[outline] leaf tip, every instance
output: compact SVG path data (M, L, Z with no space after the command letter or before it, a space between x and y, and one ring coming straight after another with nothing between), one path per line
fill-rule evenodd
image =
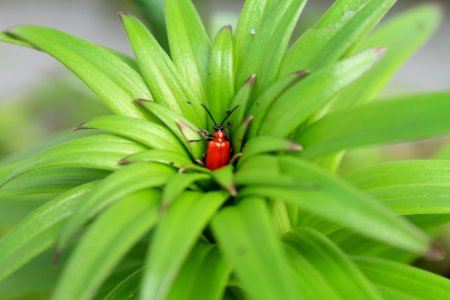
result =
M425 254L425 257L431 260L438 261L442 260L446 257L444 249L437 243L433 241L428 250Z
M236 197L237 195L237 189L235 184L233 184L229 186L228 189L227 189L231 196Z
M161 214L165 214L169 208L170 205L167 203L162 203L159 208L160 215Z
M380 47L375 49L375 53L377 60L381 59L385 54L387 50L388 49L384 47Z
M232 25L228 24L229 25L225 25L220 29L222 30L226 30L231 32L232 30Z
M128 158L124 158L120 160L119 160L118 164L121 165L125 165L130 164L130 160Z
M77 125L76 126L72 131L76 131L83 130L92 129L94 128L90 128L83 126L87 123L85 122L83 122Z
M308 69L303 69L295 71L296 75L300 78L301 78L308 75L309 73L310 75L310 70Z
M62 250L59 246L54 252L52 258L52 264L53 266L57 266L60 260L61 254L62 254Z
M297 143L293 142L291 142L289 146L289 150L292 151L303 151L304 147L303 149L303 146Z
M251 115L247 117L243 120L243 124L246 126L249 126L252 121L254 118L254 117L255 116Z
M256 74L252 74L252 75L248 77L244 84L247 85L253 85L255 83L256 79Z
M139 99L135 99L134 102L139 105L142 106L149 102L153 102L152 101L148 99L144 99L140 98Z

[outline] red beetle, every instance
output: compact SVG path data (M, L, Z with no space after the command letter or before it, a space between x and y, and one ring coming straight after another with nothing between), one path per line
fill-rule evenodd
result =
M230 154L231 150L230 146L230 142L228 141L225 133L223 124L238 107L237 106L227 112L221 123L217 123L210 112L206 107L207 106L202 105L205 109L215 125L213 127L215 131L213 135L209 134L204 139L209 141L207 147L205 157L205 166L210 170L215 170L220 168L228 164L230 160Z

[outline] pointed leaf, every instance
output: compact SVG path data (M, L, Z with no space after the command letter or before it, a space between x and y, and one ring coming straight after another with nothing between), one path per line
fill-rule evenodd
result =
M237 184L245 187L240 190L240 195L253 195L281 199L296 205L306 211L349 228L364 235L416 253L426 253L429 249L429 240L425 234L401 218L395 215L376 200L354 188L345 182L325 172L313 164L293 157L282 157L278 159L267 156L260 156L249 160L236 175ZM278 172L284 176L277 176L277 173L271 172L272 176L266 175L267 166L274 166L278 161Z
M34 46L27 42L20 39L19 38L5 32L0 32L0 41L8 43L13 44L24 47L31 48L35 48Z
M228 207L219 212L212 222L212 228L219 245L228 261L235 266L235 272L242 281L251 299L299 299L299 291L296 286L294 274L271 224L269 213L262 199L249 198L241 201L238 206Z
M208 72L208 107L217 122L219 122L224 118L227 109L233 109L229 105L235 93L233 55L233 40L231 26L224 26L218 33L214 42L209 63ZM215 125L210 119L208 129Z
M78 167L99 169L106 170L115 170L119 167L117 163L120 159L128 155L144 150L144 147L132 141L113 135L102 134L94 136L77 139L57 146L25 161L5 178L2 184L6 183L20 175L32 171L56 167Z
M307 228L298 228L284 235L283 239L299 253L301 257L298 258L298 263L306 264L313 268L315 273L320 277L325 289L329 287L335 291L338 296L337 299L382 299L366 277L362 273L345 254L345 253L324 236L314 230ZM297 271L303 278L310 276L304 273L300 264ZM317 299L316 296L311 295L311 299ZM317 287L317 282L312 285ZM311 286L305 286L308 290Z
M138 20L131 16L121 15L122 21L143 76L154 97L156 102L162 104L170 110L183 116L200 127L204 124L206 119L202 119L203 114L199 114L202 110L198 102L199 100L194 97L188 89L188 85L178 76L178 72L169 57L159 45L155 39L143 24ZM134 99L150 99L145 97L137 97Z
M227 165L223 167L213 171L211 175L218 184L233 196L236 196L237 194L236 188L234 180L234 169L232 165Z
M242 150L245 139L249 130L249 126L251 125L253 118L251 115L246 118L235 128L232 136L231 137L232 141L232 145L233 151L235 155L239 155Z
M236 27L234 48L235 64L235 70L237 70L242 62L243 57L246 53L255 36L256 32L258 32L261 24L265 16L270 13L277 1L278 0L248 0L244 2L244 6L242 10Z
M381 200L399 214L446 214L450 213L450 175L448 171L450 168L450 162L441 160L415 160L380 164L362 169L352 173L348 177L349 180L362 190L366 191L374 197Z
M448 115L450 109L449 92L438 93L410 96L364 105L329 114L317 122L312 124L297 136L297 140L306 148L301 154L305 157L312 158L340 150L357 146L391 142L395 142L428 137L446 133L450 131L450 119Z
M442 13L436 5L430 4L425 4L413 8L403 13L397 15L383 25L371 35L368 38L359 48L365 49L382 46L388 49L386 54L380 62L337 97L333 102L332 110L342 109L369 101L380 93L395 73L430 37L435 32L442 18Z
M353 260L358 266L376 286L385 299L405 300L414 299L425 299L436 300L448 298L448 292L450 289L450 280L432 273L409 266L385 260L370 258L357 257Z
M273 102L280 98L282 94L295 85L298 81L302 79L308 75L308 71L302 70L285 76L279 79L267 87L252 105L248 109L250 115L254 117L253 121L248 134L249 138L256 136L260 128L266 114Z
M231 270L229 265L215 246L209 244L199 243L191 252L185 263L179 273L167 298L169 300L200 299L217 300L224 299L222 297L226 287L228 277Z
M6 184L0 188L0 199L4 199L10 197L14 197L30 195L59 193L64 192L79 185L92 181L101 179L109 173L103 170L71 168L55 168L49 169L39 170L25 174Z
M246 115L246 111L248 107L248 103L252 94L254 86L256 80L256 76L252 74L245 82L242 86L237 92L228 108L232 109L238 107L233 113L230 117L230 126L232 132L236 131L239 126L245 119ZM233 139L233 136L230 137Z
M124 164L140 162L156 162L172 166L178 168L189 165L193 162L186 156L174 151L166 150L160 150L152 149L150 150L145 150L127 157L121 160L119 164Z
M91 193L81 200L74 214L66 223L59 239L59 248L65 247L67 242L73 235L83 224L105 208L124 197L132 193L152 187L157 187L166 183L171 174L175 172L173 168L157 163L137 163L124 167L105 178Z
M41 206L23 220L5 235L0 240L0 281L1 281L35 257L53 245L62 227L63 223L73 212L79 200L85 196L98 183L92 182L71 190L63 194Z
M78 300L91 299L100 285L107 277L114 267L134 244L158 222L158 206L159 192L155 190L147 190L129 195L112 206L97 219L82 238L71 257L56 288L53 299Z
M123 280L106 295L103 299L106 300L115 300L122 299L133 300L138 298L139 287L142 275L142 269L139 269L127 277Z
M414 260L419 258L418 254L413 254L400 249L397 249L383 243L357 235L346 229L342 228L327 235L334 242L344 251L349 255L367 256L388 259L390 260L407 264L412 264ZM431 236L434 237L442 231L443 225L450 223L450 215L412 215L406 217L411 223L420 228ZM442 256L442 250L436 247L435 259L440 259Z
M202 22L191 0L165 0L165 6L166 20L171 56L180 75L191 89L195 98L201 103L206 103L206 98L205 94L206 88L208 59L210 52L210 41Z
M208 174L200 173L178 173L172 175L168 180L164 188L162 196L161 205L161 209L165 210L188 188L198 181L211 179Z
M320 20L316 26L303 34L289 50L284 59L280 73L283 75L293 71L306 68L314 71L338 60L353 46L367 35L392 6L397 0L358 0L348 1L342 0L336 2L324 16Z
M68 34L52 29L36 26L21 26L10 29L11 33L30 43L41 50L47 52L61 62L85 82L105 103L115 114L143 118L144 114L139 109L133 102L134 99L141 98L151 99L152 97L140 74L108 50Z
M160 149L169 149L177 152L184 153L185 150L177 138L172 132L165 127L161 125L148 121L134 118L118 116L101 116L81 124L77 129L98 129L107 131L130 139L143 144L151 148Z
M357 79L374 65L384 53L384 49L380 48L366 51L313 73L287 91L271 105L260 128L260 134L274 135L281 137L285 137L304 122L313 113L325 105L334 96Z
M237 70L236 84L241 85L251 74L256 74L258 80L255 87L257 95L261 92L262 88L267 86L275 80L279 72L279 68L297 20L306 2L305 0L284 0L272 5L272 9L268 12L261 25L256 31L255 36L242 59L239 63L239 67Z
M192 192L185 192L171 205L163 216L155 232L149 252L143 279L142 284L142 288L141 299L165 299L175 278L181 267L202 231L212 216L227 198L227 194L222 192L211 192L203 194ZM177 232L176 236L171 233Z
M156 116L174 133L190 152L194 159L200 159L204 152L204 143L202 143L202 137L198 131L198 127L193 123L189 122L189 120L165 107L156 103L148 101L139 101L139 104L146 109L152 112ZM189 142L192 140L198 141L200 142ZM207 114L203 110L202 114Z
M169 54L169 42L168 40L166 23L164 11L164 0L133 0L131 1L138 9L141 15L145 18L145 22L150 25L150 27L156 39L164 50Z
M301 151L302 147L295 143L286 139L279 138L270 136L258 136L248 141L245 145L243 151L242 156L239 161L239 166L252 157L259 155L273 152L292 151Z

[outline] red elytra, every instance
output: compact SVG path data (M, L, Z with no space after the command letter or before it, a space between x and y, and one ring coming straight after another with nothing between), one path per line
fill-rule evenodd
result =
M230 143L227 139L225 133L221 131L216 131L214 134L214 139L208 143L206 152L205 165L209 170L215 170L220 168L228 164L230 160Z
M206 106L202 105L204 107L214 124L214 128L215 132L212 136L212 140L208 142L205 158L205 166L210 170L215 170L220 168L229 164L230 158L231 147L226 135L223 131L224 129L223 124L238 107L237 106L227 112L223 120L219 123L215 122L214 118Z

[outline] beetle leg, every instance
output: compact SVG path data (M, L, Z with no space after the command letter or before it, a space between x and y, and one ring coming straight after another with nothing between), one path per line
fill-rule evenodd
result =
M204 129L199 129L198 131L200 135L201 135L204 140L206 140L210 138L213 138L213 135L208 131Z

